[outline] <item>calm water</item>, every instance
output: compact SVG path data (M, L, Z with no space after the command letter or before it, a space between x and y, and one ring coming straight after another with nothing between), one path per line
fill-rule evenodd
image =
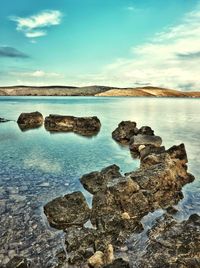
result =
M136 169L139 163L131 157L128 148L120 146L112 140L111 133L122 119L136 121L138 126L149 125L154 129L156 134L162 137L163 143L167 148L175 144L185 143L189 161L189 171L197 178L193 183L185 186L183 190L185 198L176 206L179 210L176 216L180 220L195 212L200 212L200 115L200 99L182 99L122 98L68 97L63 98L57 97L0 97L0 117L16 120L21 112L39 111L45 116L51 114L58 114L80 116L98 116L102 124L101 132L93 138L86 138L72 133L50 134L42 127L38 129L21 132L16 122L0 123L0 249L0 264L5 263L17 253L31 258L35 263L34 267L53 267L52 257L60 249L55 244L63 245L54 240L61 241L63 238L61 233L49 228L42 210L43 205L54 197L79 189L83 190L79 182L81 175L107 166L114 163L120 166L123 173ZM92 197L85 192L89 203Z

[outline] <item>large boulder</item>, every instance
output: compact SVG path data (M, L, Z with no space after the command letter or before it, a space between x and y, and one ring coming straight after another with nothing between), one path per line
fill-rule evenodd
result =
M86 190L92 194L95 194L96 192L105 190L107 186L108 181L112 180L114 178L120 177L122 176L120 172L119 173L120 168L116 165L112 165L105 168L100 171L101 172L95 171L88 174L83 175L81 179L80 180L83 186Z
M67 227L75 225L76 226L83 226L88 220L90 216L90 209L87 203L85 198L81 192L73 192L75 193L68 194L62 197L59 197L51 201L44 206L44 211L51 226L56 228L59 229L66 229Z
M25 113L21 113L17 121L18 124L20 129L23 131L25 130L37 128L43 125L43 120L44 122L43 115L41 113L36 111L37 112Z
M136 123L131 121L122 121L118 126L112 133L112 138L116 141L123 144L128 144L132 136L136 135L138 132L138 130L136 126Z
M145 135L152 135L153 137L154 133L154 130L150 129L152 128L148 126L143 126L138 130L138 134Z
M45 127L47 131L54 132L74 132L84 136L91 136L96 134L99 132L101 125L100 121L96 116L92 117L77 117L71 116L53 115L49 115L49 116L45 118Z

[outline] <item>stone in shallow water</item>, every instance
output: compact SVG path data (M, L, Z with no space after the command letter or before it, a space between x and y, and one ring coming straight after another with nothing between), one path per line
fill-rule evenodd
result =
M137 127L136 129L136 124L135 122L127 121L122 121L118 126L112 133L112 138L118 142L126 144L129 143L130 140L132 136L137 135L138 131Z
M90 117L80 117L56 115L49 115L49 116L45 118L45 127L47 131L54 132L74 132L81 135L86 136L91 136L96 134L99 132L101 125L100 121L96 116Z
M83 175L81 179L80 180L83 186L86 190L92 194L95 194L96 192L105 190L109 181L112 181L113 178L121 177L122 176L120 172L119 173L120 168L116 165L111 165L106 168L102 169L99 173L98 171L92 172L88 174Z
M43 120L43 115L39 112L32 112L30 113L21 113L17 121L18 124L20 129L23 131L40 127L41 126L42 126L44 119Z
M129 148L131 149L129 150L137 151L140 145L152 145L158 147L162 144L162 140L161 137L157 136L147 135L142 135L140 134L136 136L133 136L130 142Z
M63 197L59 197L51 201L44 206L44 211L51 226L56 228L59 229L65 229L70 226L74 225L79 226L83 226L88 220L90 216L90 210L85 198L81 192L73 192L75 193L68 194Z

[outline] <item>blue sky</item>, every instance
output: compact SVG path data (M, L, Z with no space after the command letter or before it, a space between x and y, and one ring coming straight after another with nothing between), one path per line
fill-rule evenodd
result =
M8 0L1 4L0 13L0 85L15 85L19 84L34 85L50 85L54 84L65 85L75 85L79 86L96 84L103 85L132 87L136 86L149 85L178 88L185 90L198 90L200 65L200 3L196 0L164 0L75 0Z

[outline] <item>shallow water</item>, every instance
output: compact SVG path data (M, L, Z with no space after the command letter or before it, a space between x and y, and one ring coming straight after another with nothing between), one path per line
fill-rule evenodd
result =
M102 124L101 131L97 136L90 138L83 137L72 133L51 134L42 127L38 129L22 132L14 121L0 124L0 251L0 264L5 263L17 253L28 257L34 261L34 267L53 267L52 258L62 246L58 241L63 240L62 233L49 228L43 213L43 205L56 196L76 190L83 190L89 202L91 202L91 196L81 188L79 179L83 174L100 169L114 163L120 166L122 173L132 171L138 167L139 162L131 158L128 148L120 146L112 140L111 133L122 119L136 121L138 126L149 125L154 129L156 134L162 137L163 143L167 148L175 144L185 143L189 161L189 171L197 178L194 182L185 186L183 190L184 198L177 206L179 211L175 217L180 220L187 218L191 213L200 213L200 145L199 139L200 135L200 99L146 98L122 98L114 97L108 98L90 97L0 97L0 117L16 120L21 112L39 111L45 116L52 114L58 114L80 116L98 116Z

